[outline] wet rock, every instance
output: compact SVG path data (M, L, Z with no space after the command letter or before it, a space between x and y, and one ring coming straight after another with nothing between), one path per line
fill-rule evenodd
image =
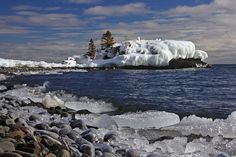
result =
M105 152L108 153L113 153L113 148L109 145L104 144L102 147L102 152L105 153Z
M109 132L104 135L104 139L102 139L106 142L109 142L116 139L117 137L117 133L115 132Z
M92 143L83 138L79 138L75 140L75 143L80 146L81 145L85 144L92 145Z
M59 137L59 135L53 132L45 130L37 130L33 132L35 133L33 134L38 135L47 135L55 139L58 139Z
M93 157L95 154L95 149L93 145L91 144L82 144L80 147L80 151L84 154L82 155L88 155L86 156Z
M114 152L119 156L123 156L122 157L126 155L126 150L124 149L118 149Z
M92 143L95 143L96 139L96 135L92 133L88 133L84 135L81 137Z
M96 150L95 153L96 156L102 156L103 154L100 150Z
M54 147L57 148L55 147L60 148L62 147L62 143L59 141L47 135L42 135L41 138L42 138L41 143L50 148Z
M36 124L35 127L36 129L43 130L48 130L49 128L49 124L45 123L39 123L41 124Z
M67 134L68 137L73 140L77 140L76 139L81 137L80 134L79 134L75 131L73 130Z
M0 156L3 157L23 157L21 155L16 153L10 152L6 152L4 153L0 153Z
M4 151L0 146L0 154L4 152Z
M61 130L60 128L59 135L59 136L63 137L67 135L69 133L70 133L71 130L67 128L62 128Z
M78 128L83 130L87 129L87 127L84 121L83 121L79 119L80 120L73 120L70 124L70 126L73 128L71 129Z
M136 150L131 149L126 152L126 157L140 157L140 152L137 150Z
M0 141L0 148L4 151L15 151L15 146L12 142L8 141Z
M63 149L58 153L58 155L56 156L61 157L71 157L71 155L67 150Z
M106 152L104 153L103 153L102 157L117 157L115 155L111 153Z

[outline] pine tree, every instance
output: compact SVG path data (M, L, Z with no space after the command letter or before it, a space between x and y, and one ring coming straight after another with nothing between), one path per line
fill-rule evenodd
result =
M96 57L96 47L92 38L91 38L89 42L88 49L88 53L87 51L86 56L92 59L95 59Z
M114 39L111 32L108 30L109 31L105 31L107 32L102 35L101 44L101 49L104 50L107 48L108 48L114 45L115 43Z

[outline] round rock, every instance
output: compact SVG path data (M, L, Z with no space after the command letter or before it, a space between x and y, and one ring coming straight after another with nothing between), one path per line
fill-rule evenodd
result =
M0 142L0 148L4 151L15 151L15 147L13 143L9 141L4 141Z
M140 152L137 150L135 150L131 149L126 152L126 157L139 157L140 156Z
M22 156L16 153L10 152L6 152L4 153L0 153L0 156L3 157L22 157Z
M90 157L93 157L95 154L95 149L93 145L91 144L82 144L80 147L80 151L84 154Z
M87 127L84 121L83 121L79 119L80 120L75 120L70 123L70 126L73 128L71 129L78 128L83 130L87 129Z

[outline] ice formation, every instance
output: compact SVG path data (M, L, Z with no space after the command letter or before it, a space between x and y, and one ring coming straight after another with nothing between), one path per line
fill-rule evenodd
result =
M18 60L6 59L0 58L0 67L25 67L23 66L30 67L39 67L46 68L63 67L71 67L76 65L77 64L73 64L69 63L67 64L55 63L48 63L44 61L36 62L38 61L28 61Z
M83 97L78 100L76 101L69 101L65 103L65 106L72 109L77 111L80 110L87 110L93 113L102 113L114 111L117 109L110 103L109 103L99 100L90 99L86 97Z
M152 127L159 128L176 124L180 122L179 116L173 113L164 112L150 111L145 111L147 112L129 113L121 115L113 116L112 118L115 120L119 127L129 127L137 129L137 128L141 129L142 128L148 128Z
M207 136L207 135L212 137L216 136L221 135L225 138L236 138L236 111L234 112L232 112L231 115L229 115L227 119L217 119L213 120L209 118L201 118L194 115L191 115L187 117L184 117L179 124L165 128L165 129L176 130L180 131L185 135L195 134L198 135Z
M97 54L97 58L93 60L84 56L85 55L79 56L69 57L61 63L48 63L44 61L37 62L35 61L26 61L6 59L0 59L0 67L21 67L25 66L30 67L55 68L70 67L93 67L116 66L120 67L125 66L168 66L170 60L175 59L180 59L178 58L185 59L192 58L197 59L204 60L208 57L207 53L201 50L196 50L194 43L188 41L166 40L160 41L162 40L140 40L140 38L136 40L125 41L121 43L117 43L112 47L105 50L98 50ZM105 55L108 58L104 59Z
M115 66L113 65L120 66L165 66L169 65L169 61L173 59L186 59L191 58L204 60L208 57L207 53L201 50L195 50L195 46L192 42L188 41L164 40L165 41L155 40L143 40L137 39L139 40L133 40L127 41L120 43L115 44L112 48L105 50L101 50L98 52L97 59L94 60L86 59L79 57L78 61L82 66L87 67ZM109 59L103 60L105 54ZM114 52L115 49L118 52Z

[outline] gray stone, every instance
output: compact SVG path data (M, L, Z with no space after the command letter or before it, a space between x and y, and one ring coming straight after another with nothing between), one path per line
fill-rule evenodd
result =
M113 148L109 145L104 144L102 147L102 152L105 153L105 152L109 153L113 153Z
M59 135L53 132L45 130L38 130L34 131L34 134L47 135L55 139L58 139L59 137Z
M106 153L103 153L102 157L117 157L112 153L104 152Z
M83 154L84 156L84 154L90 157L93 157L95 154L95 149L93 145L91 144L83 144L80 146L80 150Z
M70 124L70 126L73 128L71 129L78 128L83 130L87 129L87 127L84 121L83 121L79 119L80 120L73 120Z
M0 144L0 148L4 151L15 151L15 147L13 143L9 141L1 141Z
M81 137L80 134L73 130L72 131L67 134L67 135L70 139L75 140Z
M46 123L38 123L40 124L36 124L35 127L36 129L43 130L48 130L49 129L49 125Z
M0 92L7 90L7 87L3 85L0 85Z
M140 152L137 150L136 150L131 149L126 152L126 157L140 157Z
M69 133L70 133L71 130L67 128L62 128L61 130L60 128L59 135L60 136L65 136Z
M92 133L88 133L84 135L81 137L92 143L95 143L96 139L96 135Z
M95 153L96 156L102 156L103 154L100 150L96 150Z
M116 139L117 137L117 133L115 132L109 132L104 135L104 139L102 139L106 142L109 142Z

